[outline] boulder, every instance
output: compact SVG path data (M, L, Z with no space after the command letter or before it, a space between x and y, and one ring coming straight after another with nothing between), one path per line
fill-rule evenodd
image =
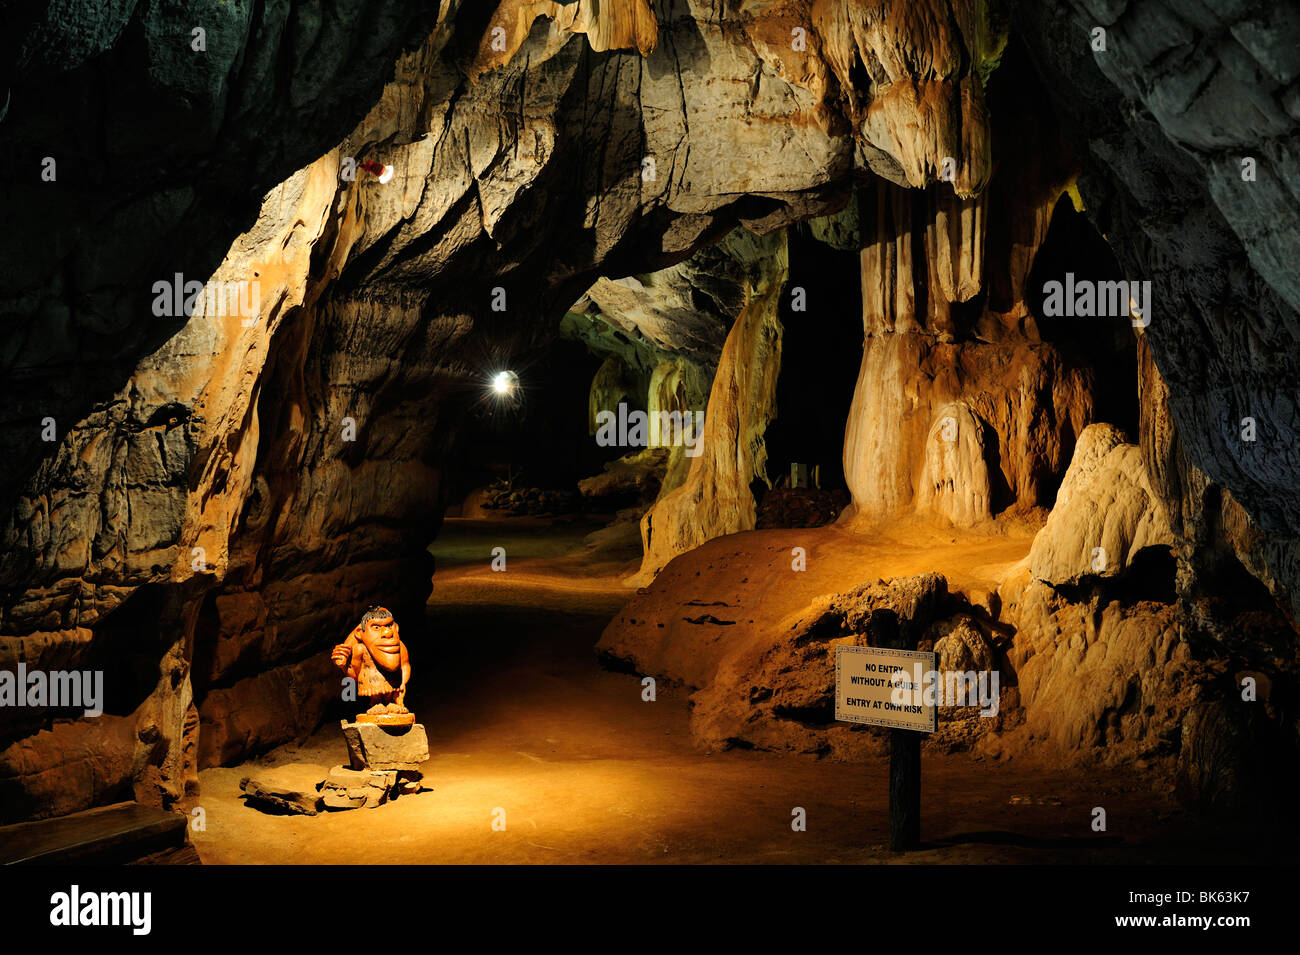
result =
M835 754L857 759L878 748L879 738L834 722L834 653L839 644L880 645L871 631L871 615L876 610L887 609L896 614L904 640L913 641L931 625L949 600L946 578L936 573L865 584L848 592L819 599L814 605L784 621L774 635L742 641L722 659L713 681L692 696L691 731L697 743L710 748L726 748L738 745L781 751Z
M248 802L259 808L277 810L284 813L295 814L316 815L321 811L322 803L318 790L323 773L322 767L306 764L290 764L282 766L260 769L240 781L240 789L244 792Z
M399 773L395 770L358 770L340 766L331 769L321 786L321 797L325 808L338 810L356 808L375 808L387 802L391 796L396 794Z
M1033 578L1055 585L1076 583L1085 576L1113 577L1121 574L1143 548L1174 545L1174 538L1165 509L1151 489L1140 447L1125 442L1122 433L1111 424L1096 424L1083 429L1048 521L1036 537L1030 553L1030 568Z
M578 490L585 499L611 498L650 499L658 492L663 480L669 455L668 449L661 447L651 447L630 453L603 465L602 473L578 481Z
M387 727L371 723L350 723L343 721L341 725L348 747L352 770L391 770L418 771L421 764L429 759L427 736L424 726L418 723L405 727Z
M936 655L936 668L941 672L951 671L974 672L994 670L997 666L995 652L982 631L965 615L945 624L946 634L935 641L933 649Z

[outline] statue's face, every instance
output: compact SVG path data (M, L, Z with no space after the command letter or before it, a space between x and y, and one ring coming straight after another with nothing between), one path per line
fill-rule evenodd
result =
M392 617L371 619L362 629L360 638L370 651L374 654L389 656L397 654L400 649L400 641L397 629Z

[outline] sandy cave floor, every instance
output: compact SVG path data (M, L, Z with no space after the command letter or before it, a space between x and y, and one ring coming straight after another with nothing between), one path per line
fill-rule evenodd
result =
M691 745L686 692L660 689L656 703L642 702L639 677L602 670L591 648L630 594L617 577L627 565L584 558L581 538L593 526L521 519L510 521L448 521L433 549L439 562L429 609L436 647L413 647L415 675L409 703L428 729L431 759L425 766L425 790L378 808L309 816L267 814L243 803L238 781L257 767L302 764L306 774L346 762L346 749L337 725L329 722L302 746L290 744L240 766L206 769L200 776L207 830L191 834L204 863L801 863L938 862L1055 863L1244 862L1268 859L1269 843L1196 818L1131 774L1067 771L1027 758L994 762L962 754L924 759L922 850L900 856L887 852L887 758L865 765L746 751L705 754ZM910 548L885 533L870 543L857 537L852 560L871 564L863 580L933 569L979 581L982 567L1015 562L1028 551L1028 538L925 539ZM822 563L842 576L849 551L840 530L797 531L839 561ZM762 543L789 530L729 537L739 549ZM490 548L501 545L510 556L506 574L489 570ZM1108 833L1090 831L1091 807L1107 806ZM806 809L807 831L791 830L792 808ZM491 829L495 809L506 810L506 831ZM811 590L819 586L811 573L800 581Z

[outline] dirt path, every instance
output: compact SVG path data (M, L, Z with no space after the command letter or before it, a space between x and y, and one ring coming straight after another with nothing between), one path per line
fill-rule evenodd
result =
M655 703L642 702L639 678L600 669L591 647L629 593L618 581L561 556L575 547L580 531L467 522L443 532L431 612L437 646L421 648L412 705L428 730L432 757L425 770L429 790L382 807L311 816L272 816L242 804L238 780L256 765L341 764L347 756L337 726L327 725L302 747L285 746L246 766L204 770L201 779L207 829L193 837L205 863L255 863L1038 862L1248 861L1249 846L1262 844L1198 822L1133 779L1064 772L1030 762L978 762L962 755L924 763L923 850L900 859L886 852L887 761L858 765L741 751L704 755L690 746L687 699L661 693ZM515 554L503 575L487 568L493 545ZM1108 833L1090 831L1091 807L1107 806ZM806 811L807 831L792 831L794 809ZM496 810L504 810L505 831L491 828Z

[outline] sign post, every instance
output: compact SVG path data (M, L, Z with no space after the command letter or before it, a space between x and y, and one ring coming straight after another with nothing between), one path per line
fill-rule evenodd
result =
M933 671L936 655L905 646L895 612L882 609L871 613L871 632L881 647L839 646L836 650L836 719L890 728L889 847L893 852L916 848L920 840L920 792L921 786L920 733L936 731L937 707L922 703L917 670Z

